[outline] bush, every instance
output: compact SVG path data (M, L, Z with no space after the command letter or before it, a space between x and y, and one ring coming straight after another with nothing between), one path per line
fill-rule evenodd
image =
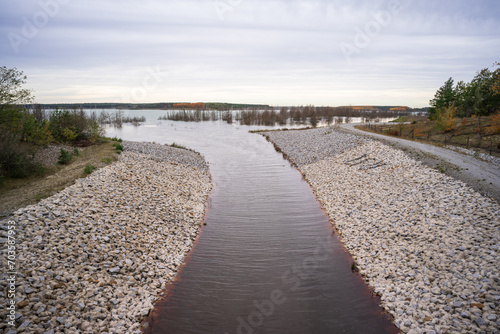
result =
M6 177L17 178L23 178L32 175L41 175L44 171L44 167L38 163L34 163L32 159L27 157L25 154L18 152L8 152L0 155L0 158L2 162L0 166L1 169L0 174L0 179L5 179Z
M4 131L0 128L0 183L7 178L23 178L32 174L41 175L44 171L44 166L34 162L25 144L21 143L19 139L20 135L14 134L8 131Z
M123 145L116 143L114 143L113 146L115 147L116 151L116 153L120 154L123 150L123 148L124 150Z
M441 110L438 110L437 114L436 123L436 127L440 130L446 133L451 131L454 129L456 121L456 108L454 107L448 107Z
M79 110L55 110L50 119L50 129L54 139L60 142L89 140L91 141L95 141L104 134L103 130L97 121L87 116L85 112L81 109Z
M60 152L60 154L58 158L58 163L61 164L69 164L71 161L73 155L67 151L63 149L61 149Z
M95 166L88 164L84 167L84 173L88 175L89 174L90 174L96 169L98 169Z

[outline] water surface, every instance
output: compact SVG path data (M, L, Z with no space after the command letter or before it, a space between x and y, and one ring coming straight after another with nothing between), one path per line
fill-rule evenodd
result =
M326 214L322 211L311 190L298 171L291 167L261 135L247 133L250 127L231 126L220 123L190 123L149 120L145 127L125 126L121 129L108 129L108 135L130 140L181 144L202 153L209 163L215 186L203 229L195 247L191 252L175 283L170 286L165 300L158 303L153 315L148 320L150 333L393 333L398 331L383 313L377 302L359 276L351 272L351 260L332 230Z

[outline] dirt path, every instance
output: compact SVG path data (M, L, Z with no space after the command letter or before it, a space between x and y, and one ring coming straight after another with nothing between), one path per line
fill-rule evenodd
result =
M354 128L357 124L342 124L339 128L349 132L373 138L405 151L417 160L421 161L426 165L432 168L436 168L448 175L464 182L483 195L490 197L500 202L500 166L496 164L480 160L474 157L443 148L419 142L413 141L367 132Z
M8 216L20 208L36 203L41 199L49 197L70 185L74 184L75 180L86 175L83 172L85 166L89 164L99 168L115 160L117 155L111 142L88 147L82 150L78 156L74 157L72 162L68 165L54 168L55 172L40 178L35 178L27 180L12 180L0 189L0 218ZM103 163L103 157L106 162ZM56 160L53 164L57 164Z

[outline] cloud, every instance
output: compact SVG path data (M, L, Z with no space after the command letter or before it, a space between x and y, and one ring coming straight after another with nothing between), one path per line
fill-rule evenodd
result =
M29 0L13 2L0 13L0 53L5 66L17 67L25 72L40 102L75 101L118 101L139 85L152 67L161 69L163 81L150 89L142 102L169 101L234 101L277 104L311 103L324 105L355 104L406 104L414 106L425 106L437 88L450 76L460 80L470 80L476 71L497 61L500 53L500 4L496 1L452 1L378 0L374 1L300 0L203 0L163 1L149 0L123 1ZM23 38L15 51L10 37L14 34ZM26 36L26 25L32 24L38 32L32 36ZM42 22L44 12L48 20Z

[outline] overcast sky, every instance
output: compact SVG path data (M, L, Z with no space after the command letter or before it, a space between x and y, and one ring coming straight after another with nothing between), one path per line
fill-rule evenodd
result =
M141 0L30 0L14 1L0 0L0 66L16 67L28 76L28 86L34 90L37 103L67 102L216 102L261 103L275 105L408 105L412 107L427 106L437 89L451 76L456 80L470 81L477 71L500 60L500 0L380 0L370 1L310 0L185 0L179 1Z

